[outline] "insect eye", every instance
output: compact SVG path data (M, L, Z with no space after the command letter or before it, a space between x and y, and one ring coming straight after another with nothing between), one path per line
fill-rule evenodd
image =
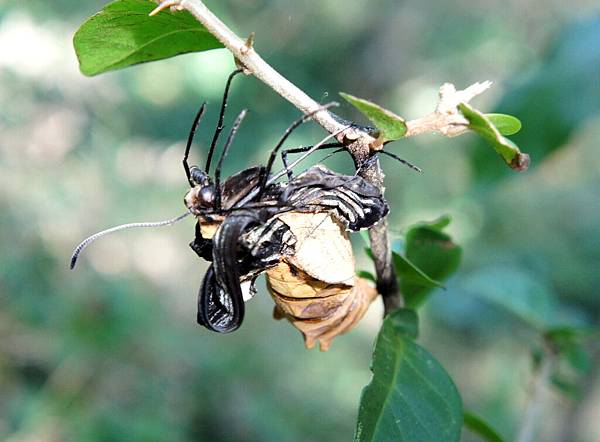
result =
M206 187L202 187L198 193L198 197L199 201L202 206L211 206L214 202L214 188L211 186L204 186Z

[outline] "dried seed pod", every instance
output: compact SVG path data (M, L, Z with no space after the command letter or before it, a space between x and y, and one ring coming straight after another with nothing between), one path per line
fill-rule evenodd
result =
M320 342L320 350L326 351L335 337L352 329L363 316L371 302L377 297L377 291L364 280L355 276L354 261L351 245L345 230L330 212L311 214L313 213L290 212L279 216L279 220L286 222L295 238L294 253L285 257L276 267L267 270L267 286L276 304L274 317L279 318L285 317L303 333L306 348L313 348L316 342Z

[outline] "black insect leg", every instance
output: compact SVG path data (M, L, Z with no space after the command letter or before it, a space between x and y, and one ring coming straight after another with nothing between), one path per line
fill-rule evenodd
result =
M213 257L213 253L212 240L203 238L201 232L200 226L200 222L197 222L195 230L195 236L194 241L190 242L190 246L195 253L200 257L208 261L212 261Z
M281 151L281 158L287 173L288 179L292 180L293 176L293 171L289 168L287 160L287 155L290 154L301 153L309 151L313 146L304 146L302 147L289 149ZM336 142L337 143L332 143L324 144L316 150L322 150L334 148L340 148L331 154L332 155L345 150L344 145Z
M259 187L258 200L261 197L265 189L267 180L270 173L277 154L279 150L293 131L302 124L308 121L317 113L327 109L327 108L338 105L338 103L333 102L323 106L318 109L303 116L292 123L286 130L276 146L272 151L262 176L259 183Z
M191 177L190 168L188 164L188 159L190 150L193 140L196 131L200 121L205 111L206 103L204 102L201 106L193 121L193 123L189 133L183 160L183 166L189 183L191 187L194 187L194 183Z
M219 137L224 127L223 123L231 84L234 77L239 74L244 70L241 69L237 69L230 74L227 80L224 92L218 121L209 150L205 167L205 171L208 175L215 147Z
M215 199L214 208L218 213L221 209L221 194L220 181L222 165L225 158L228 152L230 146L238 130L240 125L247 113L245 108L238 116L235 121L230 132L216 167L215 174Z

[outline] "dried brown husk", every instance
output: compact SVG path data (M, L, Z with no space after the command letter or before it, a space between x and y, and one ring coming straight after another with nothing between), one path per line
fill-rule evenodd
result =
M273 316L277 319L285 317L303 333L306 348L313 348L318 341L322 351L326 351L335 337L352 329L361 319L371 303L377 297L377 291L365 280L355 276L354 259L350 242L343 226L329 213L309 213L291 212L283 215L279 218L288 224L297 241L293 255L284 258L279 265L267 271L267 285L276 304Z

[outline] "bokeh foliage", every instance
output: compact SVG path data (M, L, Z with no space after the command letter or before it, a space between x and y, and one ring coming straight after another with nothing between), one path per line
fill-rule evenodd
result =
M264 291L253 301L243 331L227 337L210 335L194 325L196 289L205 268L186 246L193 234L191 223L160 231L127 233L97 245L76 274L67 270L70 249L86 234L125 221L165 219L181 211L186 182L179 162L190 120L202 100L209 99L208 121L213 122L225 76L234 66L227 53L189 55L88 80L79 73L70 40L81 21L101 8L105 1L32 1L0 5L0 273L0 436L4 439L67 440L348 440L354 430L360 389L369 382L368 362L381 315L376 306L352 334L337 339L329 353L307 352L290 326L271 320L272 303ZM470 146L476 137L451 139L429 136L390 145L393 151L425 169L420 175L383 158L392 227L398 234L415 222L448 213L454 218L449 230L463 250L464 263L445 291L436 290L421 316L422 342L456 379L466 407L484 417L509 440L520 420L530 369L530 349L536 340L533 329L497 307L496 298L480 296L492 287L508 300L518 286L533 288L538 312L552 304L560 319L584 325L598 323L600 247L600 160L597 154L599 86L599 21L592 3L581 0L564 6L535 0L510 6L486 1L467 9L459 2L350 2L340 15L339 2L328 0L307 8L295 1L207 2L242 35L257 31L256 46L269 61L310 94L324 103L342 89L373 100L409 119L432 110L438 86L447 80L461 86L486 78L497 82L485 109L519 116L524 128L512 138L532 157L532 169L517 177L487 149ZM228 173L264 160L266 152L298 112L250 77L234 85L231 109L252 108L239 137L227 165ZM566 420L571 441L598 439L597 423L583 417L588 403L598 400L593 375L598 360L581 358L573 349L560 374L577 390L573 400L551 393L541 440L556 441ZM307 128L293 137L292 144L307 144L323 134L318 128ZM202 159L211 129L206 125L193 155ZM347 157L330 159L335 169L351 171ZM348 104L340 113L357 116Z

